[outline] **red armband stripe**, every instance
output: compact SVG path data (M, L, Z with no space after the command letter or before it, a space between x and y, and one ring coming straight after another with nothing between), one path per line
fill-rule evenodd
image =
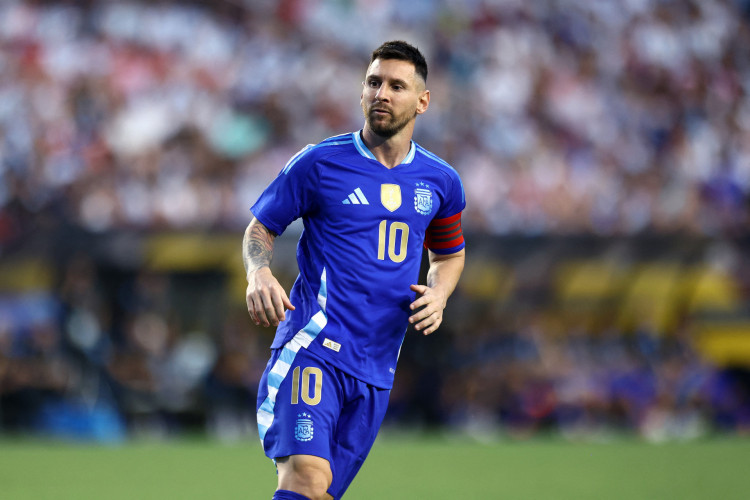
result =
M429 226L430 231L436 234L451 233L461 229L461 225L460 221L444 226Z
M446 249L461 246L464 242L461 224L461 212L451 217L440 219L434 219L428 228L425 237L425 246L429 249Z
M461 214L459 211L459 213L449 217L440 219L432 219L430 226L442 226L453 223L458 221L460 224Z

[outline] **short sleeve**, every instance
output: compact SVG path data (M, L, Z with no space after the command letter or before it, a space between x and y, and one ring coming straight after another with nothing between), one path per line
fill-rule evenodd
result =
M436 253L443 254L449 254L457 252L466 247L462 231L461 214L465 206L465 197L463 187L458 174L452 170L446 188L446 194L439 210L427 229L425 240L425 247Z
M313 210L316 202L316 155L311 151L311 146L307 146L293 157L279 174L263 192L251 209L254 216L269 229L278 235L282 234L289 224L298 218Z
M459 176L455 170L451 170L445 190L445 195L440 207L435 216L436 219L441 219L451 217L461 213L465 207L465 196L463 186Z

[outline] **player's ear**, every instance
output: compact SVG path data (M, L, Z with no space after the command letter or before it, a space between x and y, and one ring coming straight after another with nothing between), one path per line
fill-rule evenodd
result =
M418 114L422 114L428 109L430 100L430 91L426 89L422 91L422 92L418 98L418 102L416 112Z

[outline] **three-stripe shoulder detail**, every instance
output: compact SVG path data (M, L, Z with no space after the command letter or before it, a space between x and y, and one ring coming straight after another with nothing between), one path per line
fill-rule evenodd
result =
M448 163L444 160L433 153L429 151L423 147L417 144L417 151L421 153L443 166L454 172L456 172L454 168Z
M345 134L346 135L337 136L329 138L315 145L309 144L293 156L287 163L282 171L283 174L287 174L294 166L298 161L315 150L328 147L349 144L351 144L353 141L349 135Z
M465 195L462 181L457 171L448 163L444 160L433 153L427 150L421 146L417 145L417 151L425 156L430 159L434 161L440 166L444 167L454 174L459 183L461 187L462 198L462 202L465 202Z

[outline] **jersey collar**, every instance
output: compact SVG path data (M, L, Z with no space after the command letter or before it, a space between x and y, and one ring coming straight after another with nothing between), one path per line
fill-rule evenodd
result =
M359 153L363 156L370 159L377 161L374 155L367 147L364 143L361 137L361 130L352 133L354 144ZM415 156L416 150L415 143L412 141L410 141L410 149L406 157L402 160L401 165L410 164L413 160Z

